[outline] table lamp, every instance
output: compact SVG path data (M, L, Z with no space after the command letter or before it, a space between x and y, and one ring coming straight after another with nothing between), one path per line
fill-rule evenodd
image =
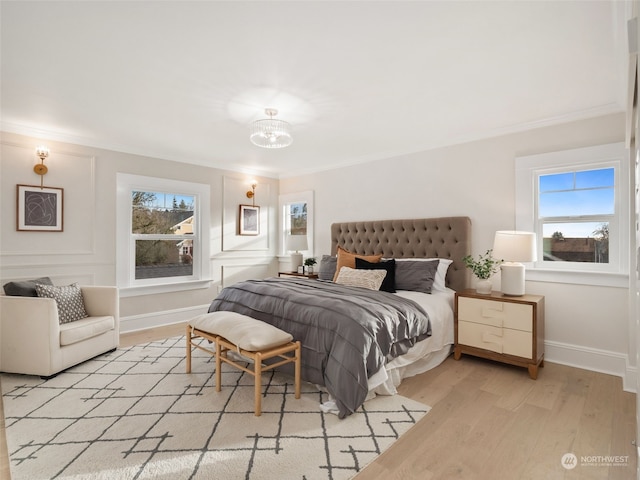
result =
M525 294L525 267L521 262L531 262L536 260L536 236L534 232L514 231L496 231L495 236L492 256L497 259L501 259L504 261L501 266L501 276L502 294L512 296L521 296Z
M303 255L299 251L308 249L307 239L307 235L290 235L286 237L286 250L294 252L295 253L291 253L291 268L293 272L297 271L299 266L302 266L303 259Z

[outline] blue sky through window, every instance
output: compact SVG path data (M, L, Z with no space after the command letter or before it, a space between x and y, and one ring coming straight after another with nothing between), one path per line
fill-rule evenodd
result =
M544 175L539 176L539 216L549 220L555 217L578 217L592 215L611 215L615 213L615 173L614 168L599 169ZM593 237L593 232L601 223L575 221L570 223L554 224L545 223L543 235L548 236L556 231L562 232L565 237Z

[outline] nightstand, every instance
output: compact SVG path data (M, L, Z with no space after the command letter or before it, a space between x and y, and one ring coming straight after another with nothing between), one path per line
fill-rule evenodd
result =
M280 277L284 276L285 277L302 277L310 279L317 279L319 278L317 273L309 273L287 272L279 272L278 275Z
M475 290L456 292L455 300L454 319L455 338L454 357L458 361L463 353L527 368L531 379L537 379L538 367L544 367L544 297L536 295L506 296L499 292L493 292L487 295L477 294Z

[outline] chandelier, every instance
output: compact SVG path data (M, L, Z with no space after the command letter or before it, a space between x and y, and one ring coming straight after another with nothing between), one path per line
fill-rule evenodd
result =
M251 123L250 141L257 146L264 148L283 148L292 144L293 140L291 133L291 128L290 124L284 121L274 119L278 112L276 109L267 108L264 113L270 117L266 119L257 120Z

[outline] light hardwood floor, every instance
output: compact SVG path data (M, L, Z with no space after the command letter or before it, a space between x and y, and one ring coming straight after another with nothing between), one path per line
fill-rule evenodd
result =
M535 381L530 379L526 370L463 355L459 362L450 357L434 370L405 380L398 390L400 394L432 406L432 411L357 476L356 480L390 479L416 480L465 479L490 480L497 479L615 479L628 480L636 478L636 451L632 441L636 438L635 394L623 392L621 378L546 362ZM121 335L121 347L184 334L183 324ZM0 480L10 480L4 426L4 417L0 415ZM561 457L568 452L576 455L578 466L571 471L561 466ZM599 465L607 462L606 456L627 457L620 465Z

